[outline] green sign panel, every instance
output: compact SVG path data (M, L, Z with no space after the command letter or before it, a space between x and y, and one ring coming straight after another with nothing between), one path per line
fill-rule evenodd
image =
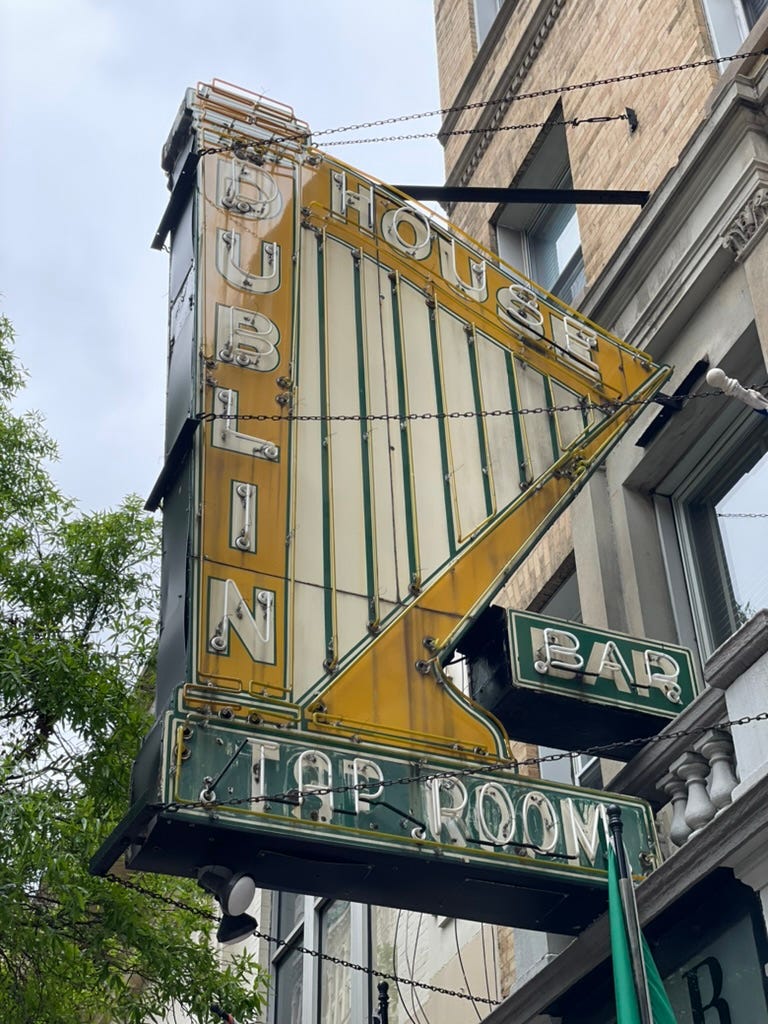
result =
M194 876L202 865L213 863L251 874L258 885L573 934L606 909L605 809L612 802L622 807L627 849L634 874L644 876L660 861L651 810L644 801L523 777L508 765L413 756L359 743L338 743L289 723L272 728L170 711L161 722L160 792L152 795L150 816L138 817L127 859L130 868Z
M509 611L509 625L513 664L513 682L515 686L564 695L603 706L612 705L672 719L692 701L697 692L690 652L684 648L652 640L636 638L528 613Z
M530 613L491 607L481 616L472 634L460 647L466 656L471 696L480 705L494 714L513 739L576 751L606 746L606 756L628 760L639 748L641 739L658 733L692 701L697 691L690 653L681 647L606 631Z

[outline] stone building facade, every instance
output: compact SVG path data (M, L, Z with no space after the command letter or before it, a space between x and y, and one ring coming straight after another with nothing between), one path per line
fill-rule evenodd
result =
M768 353L768 118L768 5L740 0L651 0L638 4L589 0L434 0L447 185L473 186L648 190L646 206L456 204L448 214L461 228L588 317L675 369L665 394L692 396L646 409L603 467L500 595L499 603L691 647L702 671L703 691L674 727L693 730L691 736L646 748L624 767L608 762L575 765L574 780L647 797L654 805L669 860L639 888L640 913L680 1020L702 1023L768 1020L765 996L765 907L768 861L759 850L768 748L764 722L719 730L716 723L768 710L767 578L765 517L768 513L768 418L713 393L704 376L714 366L756 388L766 385ZM612 1019L605 919L598 920L575 941L533 933L509 933L496 939L513 993L489 1017L496 1024L571 1024ZM721 954L725 936L745 943L743 972Z

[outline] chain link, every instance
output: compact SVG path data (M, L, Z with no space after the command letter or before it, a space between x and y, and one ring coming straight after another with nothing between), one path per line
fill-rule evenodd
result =
M720 513L716 513L718 518L745 518L749 519L768 518L768 513Z
M655 398L608 401L604 403L585 401L577 403L515 409L511 408L487 410L449 411L394 413L305 414L288 411L284 413L226 413L206 412L198 413L196 418L204 423L219 420L286 422L358 422L398 421L402 423L425 420L478 419L499 417L591 411L610 414L622 408L654 406L660 404ZM680 402L695 399L715 397L719 398L726 397L721 390L694 393L676 394L668 397ZM753 390L764 391L766 385L754 386Z
M711 58L660 68L630 73L523 93L509 94L496 98L422 112L395 116L354 124L320 130L313 133L313 137L317 137L401 123L412 120L455 113L555 95L560 95L591 88L644 79L671 73L717 65L756 56L768 56L768 48L758 50L741 52L728 56Z
M467 136L477 134L493 134L501 132L522 130L556 126L576 127L585 124L597 124L629 119L627 113L617 115L604 115L581 118L575 118L557 121L534 122L450 130L374 137L359 139L347 139L324 142L323 148L337 147L347 145L416 140L432 138L443 138L451 136Z
M423 774L403 776L395 779L376 779L353 784L311 788L306 795L313 796L363 792L371 788L387 788L443 780L457 780L468 776L490 774L505 770L513 770L571 758L576 755L610 757L611 753L629 746L639 746L676 740L690 736L699 736L711 730L723 730L733 727L768 720L768 710L754 715L697 727L613 742L566 752L561 752L522 759L507 759L485 764L475 764L459 769L449 769ZM297 805L304 795L300 789L293 789L281 793L229 799L225 803L196 801L180 804L175 802L158 806L158 811L173 812L184 810L223 808L260 803L285 803Z
M422 989L439 994L465 999L494 1006L499 1004L497 1000L470 995L466 993L406 978L324 953L318 950L291 943L291 949L314 958L364 973L371 976ZM173 907L196 915L215 924L219 919L217 915L192 906L180 900L163 895L117 875L107 874L106 879L123 887ZM289 944L285 940L257 930L252 933L255 937L273 944L279 948Z

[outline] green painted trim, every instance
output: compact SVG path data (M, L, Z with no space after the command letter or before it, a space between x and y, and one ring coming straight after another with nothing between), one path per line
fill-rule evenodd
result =
M453 502L453 492L454 486L448 453L447 422L445 418L445 405L440 356L440 349L437 328L437 309L432 305L428 310L430 338L436 403L438 415L438 427L440 443L444 498L449 546L449 557L453 557L457 551L457 541Z
M520 403L518 394L513 354L508 351L504 353L510 400L510 406L513 411L513 420L518 468L521 484L532 482L527 461L520 414Z
M400 423L402 464L403 468L405 507L405 517L410 577L411 581L420 580L420 571L417 539L414 528L416 524L414 484L412 469L410 425L404 418ZM405 366L398 285L399 281L396 275L390 278L390 282L393 311L393 328L398 400L398 406L401 416L406 416L409 410L405 377Z
M358 395L359 401L361 458L364 507L366 511L365 521L366 571L367 582L369 622L378 624L380 619L375 536L375 511L372 482L372 454L370 442L370 432L371 426L366 419L369 412L367 378L366 343L364 324L361 275L362 271L362 253L353 254L353 284L356 342L358 363Z
M555 404L552 389L551 377L542 374L544 385L544 390L546 401L548 408L548 423L552 448L553 460L556 461L563 455L563 449L561 449L554 409Z
M486 516L490 516L495 512L493 492L491 486L491 476L490 453L488 444L485 419L480 413L483 409L483 405L480 382L479 358L477 351L477 339L473 328L472 333L467 335L471 378L476 417L476 424L479 449L482 461L484 494L486 506Z
M335 666L338 655L337 646L334 568L333 559L334 542L333 533L331 442L331 424L326 418L329 414L328 385L328 347L326 325L326 280L323 235L319 233L316 237L317 251L318 324L320 378L319 382L321 425L321 476L323 496L322 517L324 580L324 598L326 661Z

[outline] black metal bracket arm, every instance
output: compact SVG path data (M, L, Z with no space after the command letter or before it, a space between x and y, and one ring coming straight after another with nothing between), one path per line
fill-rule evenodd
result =
M145 510L151 512L156 511L164 497L168 494L188 454L192 447L193 437L201 422L199 418L189 416L184 422L168 454L163 467L144 506Z
M642 434L636 442L636 446L647 447L674 415L682 410L692 389L706 371L709 365L709 360L705 358L696 362L692 369L680 383L674 395L655 394L653 401L662 406L662 409Z
M454 203L492 203L544 205L557 204L578 205L585 204L608 205L645 205L651 192L638 190L562 189L442 186L420 185L398 185L394 188L417 200L434 200L443 204Z

